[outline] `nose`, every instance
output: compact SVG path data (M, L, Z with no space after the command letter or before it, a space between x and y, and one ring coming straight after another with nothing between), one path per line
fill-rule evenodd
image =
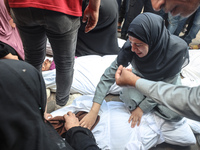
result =
M152 6L155 11L160 11L164 5L165 4L165 0L151 0Z
M131 51L134 52L135 52L137 48L133 43L132 46Z

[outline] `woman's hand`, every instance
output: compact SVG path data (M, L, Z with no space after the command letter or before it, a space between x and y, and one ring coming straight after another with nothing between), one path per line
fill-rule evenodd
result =
M52 115L48 113L44 113L44 116L45 120L50 120L48 119L52 118Z
M91 128L94 124L97 118L99 110L100 110L101 105L99 103L93 102L93 103L92 107L90 111L80 122L80 126L87 128L90 130Z
M64 115L65 123L65 129L68 131L70 128L80 126L79 124L79 120L78 119L75 115L75 114L70 111L68 113Z
M131 112L131 115L128 121L130 123L132 120L131 127L134 128L137 123L137 126L141 125L140 124L143 113L142 109L139 107L136 108L136 109Z
M88 128L90 130L94 124L96 120L97 116L96 114L91 111L86 115L85 116L80 122L80 126L85 127L83 128Z

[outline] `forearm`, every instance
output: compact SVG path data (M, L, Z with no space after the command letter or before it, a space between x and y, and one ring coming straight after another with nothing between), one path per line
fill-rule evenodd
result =
M96 116L98 115L101 105L101 104L95 102L94 101L90 111L91 112Z
M77 149L92 150L97 150L99 149L97 145L94 137L91 131L86 128L78 127L74 127L70 129L69 129L66 134L66 140L73 148L79 150Z
M195 120L200 120L200 101L199 103L200 97L200 86L198 87L194 87L192 88L184 86L179 86L166 83L162 82L156 82L150 81L143 79L138 79L136 83L136 88L142 92L146 96L151 98L158 103L166 105L166 106L179 114Z
M91 9L95 11L99 11L100 4L101 0L89 0L89 5L87 6L91 8Z
M115 82L115 74L118 67L117 64L116 59L111 65L111 66L106 69L103 75L102 75L100 80L96 88L94 96L93 101L94 102L101 104L108 93L108 92L110 88Z

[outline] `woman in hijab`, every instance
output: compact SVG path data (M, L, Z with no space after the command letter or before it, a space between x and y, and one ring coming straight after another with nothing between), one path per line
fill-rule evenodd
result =
M189 57L188 53L187 44L182 39L178 37L173 35L166 29L164 21L160 16L152 13L144 13L139 15L134 19L130 25L128 30L129 38L124 45L120 51L115 61L106 69L99 82L97 86L93 100L93 105L89 113L81 120L80 125L84 127L90 128L96 118L100 108L101 103L107 94L109 89L115 81L115 74L117 70L118 66L122 65L126 68L130 63L132 66L132 71L140 77L156 81L164 81L173 84L180 84L180 72L183 66L187 65L189 61ZM182 119L179 115L173 112L166 107L158 104L149 98L145 96L134 88L128 87L124 87L120 94L120 98L131 111L131 115L128 121L131 122L131 127L133 127L137 124L139 126L143 113L147 113L153 110L155 114L169 121L178 121Z
M15 24L13 21L13 20L8 13L6 7L4 3L4 0L0 0L0 37L0 58L11 59L24 60L24 52L22 42Z
M82 149L82 148L87 149L93 148L94 149L98 149L94 138L91 132L87 129L79 126L79 122L75 115L70 112L65 117L65 127L67 131L65 138L67 138L65 142L47 121L47 123L44 122L44 114L46 102L46 94L45 85L43 79L41 75L34 67L27 63L23 61L12 60L6 59L2 59L0 62L0 68L1 72L0 77L0 97L0 111L1 109L0 118L1 122L0 127L0 133L1 135L0 140L0 144L1 150L61 150Z

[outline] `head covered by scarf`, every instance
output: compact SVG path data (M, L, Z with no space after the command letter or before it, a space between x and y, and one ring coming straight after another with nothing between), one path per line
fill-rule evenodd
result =
M44 121L44 114L46 103L46 90L44 82L42 77L40 73L32 66L27 63L22 61L4 59L0 61L0 68L1 72L0 75L0 112L1 110L0 117L1 122L0 125L0 144L1 150L61 150L71 149L66 147L67 142L64 142L54 129L47 125Z
M142 58L138 57L135 53L131 51L131 44L129 40L127 40L118 56L118 65L122 64L127 65L127 61L133 61L137 69L146 79L155 80L155 81L164 79L169 77L173 77L175 75L181 70L183 66L186 66L189 62L188 47L186 42L180 38L174 35L170 34L170 32L166 29L164 20L158 15L151 13L142 13L135 18L131 23L128 29L128 35L134 37L149 45L149 49L148 54ZM122 61L126 61L126 63L124 62Z

